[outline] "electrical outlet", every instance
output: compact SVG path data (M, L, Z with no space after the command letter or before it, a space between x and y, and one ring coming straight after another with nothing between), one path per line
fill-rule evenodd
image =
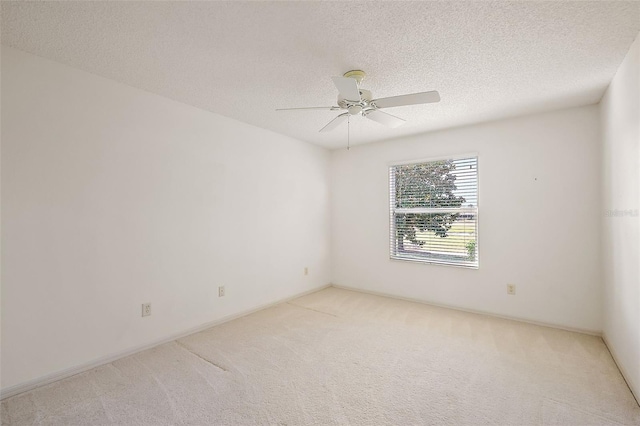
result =
M142 304L142 317L149 316L151 315L151 304L149 303L144 303L146 304Z
M515 295L516 293L516 285L514 284L507 284L507 294L510 295Z
M225 288L224 286L220 286L219 285L218 290L219 297L224 297L225 295Z
M305 267L304 270L304 275L308 275L308 267Z

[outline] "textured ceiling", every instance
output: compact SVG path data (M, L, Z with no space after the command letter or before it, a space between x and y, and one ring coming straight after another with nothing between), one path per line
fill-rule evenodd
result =
M394 130L357 116L351 122L351 144L357 144L504 117L598 102L640 28L640 2L556 2L54 2L2 2L2 43L207 110L329 148L345 147L347 134L346 124L331 133L317 132L338 113L329 111L275 112L275 108L334 105L337 93L330 78L356 68L368 72L363 84L376 98L437 89L443 100L438 104L402 107L385 110L408 121Z

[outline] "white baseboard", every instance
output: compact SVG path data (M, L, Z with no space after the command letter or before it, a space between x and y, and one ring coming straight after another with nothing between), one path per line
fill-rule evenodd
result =
M605 345L609 351L617 367L631 392L635 399L637 404L640 406L640 389L634 389L633 383L629 379L630 376L622 364L618 361L619 359L612 345L608 341L605 332L602 333L602 338Z
M329 284L309 290L272 302L265 304L209 322L200 325L149 343L132 347L88 362L39 377L35 379L12 386L0 390L0 400L2 400L63 379L67 378L131 355L187 336L221 324L256 312L324 289L332 286Z
M540 326L552 328L600 337L602 336L602 332L598 330L592 330L569 327L551 323L542 322L526 319L496 314L491 312L470 309L454 306L442 304L411 298L399 296L387 293L367 290L341 285L331 284L332 287L368 294L385 297L417 303L443 308L470 313L498 318L525 323Z

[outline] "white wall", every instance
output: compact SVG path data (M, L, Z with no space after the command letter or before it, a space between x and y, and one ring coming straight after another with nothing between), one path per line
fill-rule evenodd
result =
M603 334L619 366L636 396L640 401L640 218L638 214L640 205L640 37L634 43L607 91L601 103L603 144L604 207L603 212L603 250L605 262L604 272L604 317Z
M596 332L601 331L600 205L599 118L596 105L460 128L332 152L332 284L421 300L444 305ZM478 270L389 260L388 162L470 153L479 153L479 266ZM517 294L509 297L505 291L507 282L517 284Z
M273 302L329 283L329 153L325 150L12 49L2 47L2 366L1 388L6 389L46 375L170 336L198 325ZM142 302L152 302L152 317L140 318ZM226 285L227 297L217 298L217 286ZM306 265L310 275L302 274Z

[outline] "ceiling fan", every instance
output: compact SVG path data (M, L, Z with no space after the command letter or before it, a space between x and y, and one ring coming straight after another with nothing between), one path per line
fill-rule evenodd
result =
M286 108L276 109L276 111L305 110L326 110L335 111L346 110L318 131L327 132L335 129L351 116L359 115L392 128L402 125L406 120L381 111L381 109L401 106L439 102L440 98L438 91L423 92L376 99L372 99L371 91L360 88L360 84L366 76L365 72L360 70L347 71L342 77L331 77L338 91L337 106L319 107Z

